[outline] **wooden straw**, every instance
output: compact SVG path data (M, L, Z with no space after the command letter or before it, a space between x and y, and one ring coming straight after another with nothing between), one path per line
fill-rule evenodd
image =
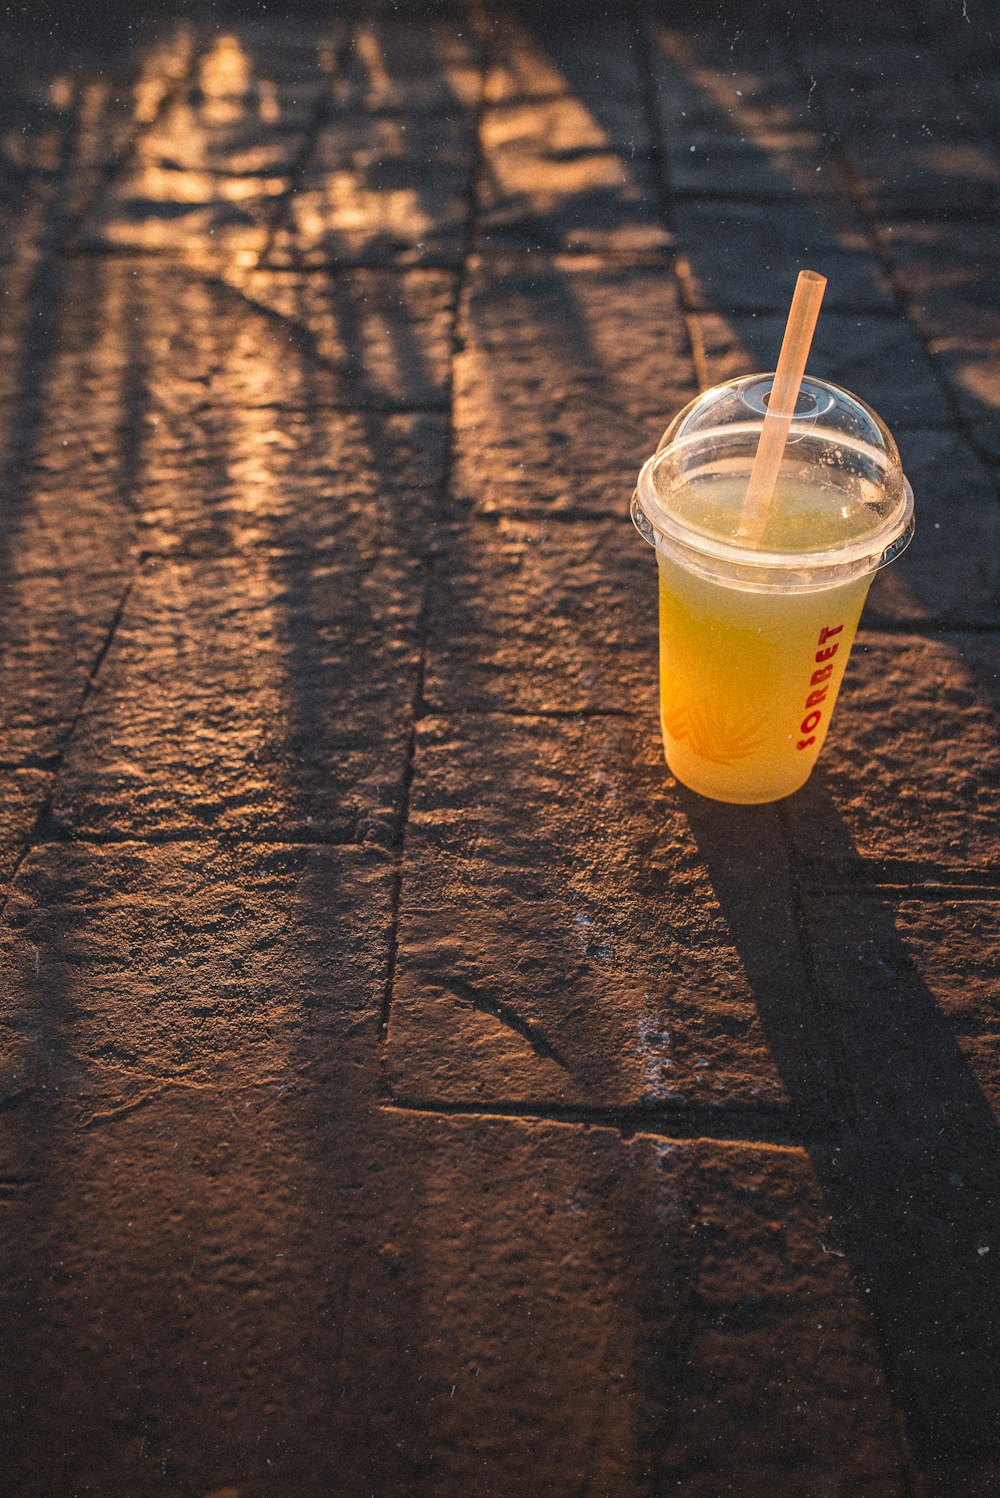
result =
M766 523L773 493L795 409L821 303L827 282L825 277L813 271L804 270L799 273L784 335L776 373L736 534L755 545L759 543Z

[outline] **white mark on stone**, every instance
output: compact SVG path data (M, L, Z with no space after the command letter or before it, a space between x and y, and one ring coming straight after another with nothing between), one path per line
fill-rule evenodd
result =
M663 1101L673 1096L676 1090L672 1083L671 1071L673 1067L671 1033L658 1019L648 1016L640 1020L638 1036L635 1051L642 1064L642 1085L644 1098L653 1101Z

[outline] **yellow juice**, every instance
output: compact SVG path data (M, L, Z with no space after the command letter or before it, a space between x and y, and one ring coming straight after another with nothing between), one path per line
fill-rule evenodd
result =
M760 591L691 571L659 552L661 722L666 758L673 775L689 788L714 799L743 804L767 802L793 793L808 779L826 735L872 575L813 591ZM825 546L828 523L836 523L842 536L846 516L831 517L808 489L776 492L762 548L775 551ZM689 520L702 520L707 531L722 529L702 499L687 506Z

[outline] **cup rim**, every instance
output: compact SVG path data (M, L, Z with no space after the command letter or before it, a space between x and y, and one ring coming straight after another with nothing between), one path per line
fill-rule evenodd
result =
M664 455L662 447L643 463L631 501L631 517L640 534L655 549L708 576L766 586L769 580L780 588L784 582L802 590L846 581L885 566L903 551L912 538L915 526L913 490L904 474L902 496L895 510L874 530L848 544L823 551L774 552L762 550L734 540L708 536L685 524L666 510L658 498L652 480L653 465Z

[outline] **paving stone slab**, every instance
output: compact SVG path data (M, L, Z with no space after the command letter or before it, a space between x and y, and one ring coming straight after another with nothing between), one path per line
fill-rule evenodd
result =
M217 277L199 274L190 267L91 257L67 264L52 260L2 275L13 310L0 339L0 422L29 405L42 409L47 425L69 437L110 429L121 446L143 442L150 422L172 412L191 420L209 409L271 407L312 411L321 406L443 406L450 374L455 289L452 275L435 271L392 272L360 270L330 276L232 269Z
M294 39L284 32L241 22L232 27L201 31L192 79L137 143L138 161L184 172L216 171L228 176L268 174L277 162L287 166L289 158L281 149L290 146L293 154L337 68L336 51L346 38L346 26L336 19L319 34L309 27Z
M155 185L165 193L173 182L179 199L190 198L209 177L232 179L240 182L286 176L304 147L319 87L319 81L312 98L300 99L297 84L271 85L259 91L256 100L219 110L220 119L210 125L199 117L199 107L184 97L172 103L161 119L136 142L134 169L148 189Z
M24 182L34 175L54 176L67 167L72 151L72 137L76 123L73 108L76 91L68 78L53 78L47 84L15 90L8 88L0 89L0 167L7 183Z
M288 185L288 177L278 174L266 177L221 177L210 174L185 174L148 169L141 176L125 180L110 200L96 207L92 222L81 232L80 245L87 250L120 250L185 257L201 263L240 257L247 263L255 263L268 243L269 228Z
M364 114L335 114L323 126L267 252L269 265L364 264L459 264L463 258L472 190L474 135L470 119L448 113Z
M59 571L26 572L8 564L0 568L0 609L5 622L0 658L0 756L7 763L51 761L63 745L79 709L90 676L105 645L127 584L127 577L107 567L104 556L79 557Z
M574 95L561 95L554 98L514 102L486 109L481 123L482 165L479 177L478 243L481 249L537 251L552 254L563 250L633 252L640 253L668 248L672 240L660 218L656 188L648 157L649 143L641 99L634 102L631 129L619 119L616 134L628 141L617 149L600 116Z
M456 367L456 459L452 483L455 496L483 509L545 513L554 510L621 516L642 463L654 449L670 417L698 392L676 282L662 265L624 266L563 256L553 261L480 262L474 267L463 325L464 348Z
M881 216L907 216L920 223L930 219L995 214L1000 206L1000 161L990 140L977 131L961 132L958 138L936 138L926 125L913 124L902 134L893 133L886 138L864 137L846 146L846 153L862 189Z
M1000 793L1000 703L998 699L997 638L989 634L952 634L936 639L864 633L856 644L817 774L787 805L797 847L803 855L854 872L863 872L863 861L898 861L919 873L921 868L959 870L994 868L997 862L996 826Z
M122 501L121 474L109 473L88 458L69 466L61 435L60 406L70 393L57 377L36 386L30 373L23 365L25 404L0 409L0 451L3 455L0 585L0 616L5 620L0 653L0 760L9 764L50 759L58 751L78 709L90 674L100 657L134 567L132 529Z
M132 44L122 53L106 43L98 58L74 42L52 46L51 39L44 55L29 57L8 32L5 38L5 69L0 78L0 162L20 173L57 175L109 167L119 160L139 130L150 125L169 95L176 89L192 59L193 41L189 27L170 22L155 31L139 24L144 36L130 38Z
M96 833L106 837L161 838L215 833L273 839L355 841L393 838L400 809L419 653L415 628L421 593L418 571L369 536L367 546L352 548L342 526L342 546L311 557L270 549L192 562L180 559L150 562L135 588L65 760L52 815L65 833Z
M796 197L844 191L794 66L771 37L766 43L745 34L717 33L709 26L688 32L654 24L652 35L657 108L667 159L669 182L673 193L782 202Z
M0 816L0 879L5 885L13 873L23 850L28 844L34 829L38 815L45 802L51 783L51 776L47 773L32 769L5 768L0 769L0 792L3 798Z
M235 347L209 375L212 403L236 401L246 406L267 396L267 372L276 377L268 397L274 404L304 406L326 398L347 405L383 406L404 405L445 406L449 384L456 285L453 274L437 271L388 272L362 269L328 276L263 271L227 276L227 280L246 301L246 307L230 309Z
M145 450L149 476L137 501L136 531L147 549L191 555L220 555L246 548L274 552L292 570L293 558L339 550L346 568L369 567L376 576L382 558L391 569L397 557L422 558L433 545L433 530L442 516L440 499L447 438L443 416L393 416L337 411L303 413L267 409L209 408L196 416L156 417L149 424Z
M825 1000L843 1025L878 1015L878 1027L865 1026L865 1037L858 1031L851 1042L850 1069L842 1082L855 1114L898 1106L938 1113L949 1103L954 1104L955 1143L962 1130L963 1113L972 1129L974 1120L991 1112L1000 1128L1000 1062L997 1055L1000 1009L995 983L996 951L1000 933L1000 904L992 893L958 888L907 898L905 885L886 893L810 892L806 902L806 926ZM929 1072L924 1065L932 1037L935 1067ZM877 1055L869 1049L876 1030L880 1038Z
M860 219L844 199L772 204L680 200L676 206L677 245L688 266L691 292L695 305L704 310L784 312L786 316L797 272L804 263L828 277L825 308L857 312L887 309L892 307L892 293Z
M320 48L311 49L311 64L295 69L292 77L280 77L281 49L256 56L243 42L238 28L214 37L197 60L195 78L141 137L128 171L111 186L81 234L85 245L215 258L235 255L251 261L264 247L276 202L289 186L290 173L304 145L313 112L329 79ZM272 63L278 64L278 78L272 74Z
M816 135L816 123L801 92L793 60L781 39L748 29L738 35L707 17L697 28L653 18L647 32L654 60L658 111L666 135L702 129L734 138L797 139L805 132Z
M345 58L343 75L336 78L331 91L337 107L354 112L469 111L478 104L483 87L478 42L466 27L452 18L430 15L408 18L365 11L352 29L350 54Z
M990 224L965 221L913 224L887 221L882 229L887 252L896 269L911 316L927 337L934 339L963 340L979 344L1000 342L1000 314L998 310L998 283L1000 279L1000 256L995 228Z
M139 21L140 35L117 56L106 45L99 61L93 58L78 84L77 126L74 139L75 166L79 168L113 168L125 159L126 153L153 127L190 71L197 48L193 28L182 20L161 24Z
M50 533L58 527L90 556L98 533L116 557L126 550L130 529L140 533L146 549L222 550L234 543L321 546L342 535L347 515L380 525L416 553L424 547L431 511L441 489L446 434L444 416L381 414L328 409L328 402L408 404L411 398L439 403L450 351L451 288L438 276L406 276L395 289L377 274L312 292L293 277L252 277L241 291L178 270L159 276L149 267L85 260L64 278L57 268L26 287L21 324L8 327L10 358L0 359L0 448L8 474L8 515L45 506L48 527L44 566L63 565Z
M801 143L748 138L729 139L705 128L671 136L666 149L669 183L677 198L751 201L778 204L794 200L837 195L843 191L843 182L825 145L806 136Z
M856 393L879 413L892 430L901 425L934 425L948 420L952 414L941 384L918 336L903 316L883 317L822 311L810 351L809 372ZM748 373L775 368L787 317L770 315L708 313L696 317L705 353L708 377L712 384Z
M488 1108L493 1104L659 1108L690 1104L782 1107L789 1087L801 1102L815 1057L810 1044L806 983L798 962L790 910L776 893L762 959L739 915L745 897L725 872L717 894L703 859L713 855L713 823L670 788L653 722L578 716L551 718L465 714L420 722L411 796L397 966L386 1055L388 1080L394 1095L412 1101ZM772 809L726 818L729 865L744 879L767 878L777 892L788 884L777 824ZM815 1076L810 1105L822 1107L823 1085ZM780 1067L768 1050L768 1036L779 1046ZM797 1038L785 1044L792 1013Z
M1000 1025L995 979L1000 903L963 899L954 901L818 894L807 899L804 914L827 1023L839 1061L849 1127L842 1142L849 1179L834 1186L832 1201L843 1204L848 1252L874 1299L892 1372L924 1446L1000 1451L1000 1399L998 1395L1000 1284L998 1191L1000 1187L1000 1081L995 1056Z
M869 38L866 45L859 48L852 36L818 38L805 33L796 48L805 70L816 78L819 100L835 132L852 150L855 143L880 137L906 138L910 126L928 141L953 139L963 136L984 139L981 127L965 105L944 62L931 46L904 33L891 41Z
M322 1036L332 1048L331 1066L348 1027L367 1017L368 1051L374 1051L387 964L391 860L379 848L262 847L227 850L215 844L181 842L166 847L45 845L34 849L22 867L6 909L0 961L4 977L1 1028L4 1057L4 1096L7 1107L39 1104L43 1092L60 1093L59 1107L82 1129L104 1127L174 1088L190 1092L245 1086L267 1096L286 1071L291 1053L313 1043L315 1064L324 1066Z
M878 574L864 615L870 625L880 617L902 622L935 621L951 624L1000 625L1000 502L995 479L958 431L902 429L896 432L904 469L914 488L918 533L904 556Z
M922 1469L928 1492L932 1498L951 1498L951 1495L989 1493L993 1487L1000 1487L1000 1457L985 1454L981 1456L949 1454L934 1456L925 1460Z
M251 1498L288 1486L307 1496L415 1498L460 1491L498 1498L515 1488L569 1498L586 1485L615 1498L666 1486L704 1498L737 1481L744 1493L774 1490L808 1498L833 1479L843 1491L898 1498L907 1491L904 1463L865 1308L856 1295L808 1161L800 1151L690 1144L523 1122L370 1115L364 1140L336 1102L337 1089L298 1078L293 1048L266 1098L237 1089L175 1090L107 1126L67 1136L42 1112L49 1143L5 1211L3 1313L16 1399L6 1400L8 1472L25 1498L84 1482L113 1498L185 1486L200 1494L232 1488Z
M995 135L1000 129L1000 68L996 64L996 57L983 59L982 55L971 70L965 72L961 80L962 93Z
M46 244L51 240L53 221L59 217L57 186L54 180L35 176L29 179L8 169L0 172L0 260L6 283L10 267L23 267L37 260ZM5 290L4 303L6 309L8 295Z
M565 524L519 519L472 520L437 537L426 627L428 646L422 698L432 711L582 712L641 708L651 723L657 716L657 582L654 556L623 515L616 520Z
M517 10L493 8L478 19L487 50L486 103L492 105L574 95L618 145L628 144L631 136L618 130L616 123L635 122L634 105L643 95L643 78L636 61L634 27L609 14L596 19L582 10L572 27L560 25L557 18L521 7Z
M977 344L969 340L942 340L934 341L931 346L935 362L958 408L978 446L993 462L1000 458L1000 400L997 384L1000 373L1000 338L988 344Z

